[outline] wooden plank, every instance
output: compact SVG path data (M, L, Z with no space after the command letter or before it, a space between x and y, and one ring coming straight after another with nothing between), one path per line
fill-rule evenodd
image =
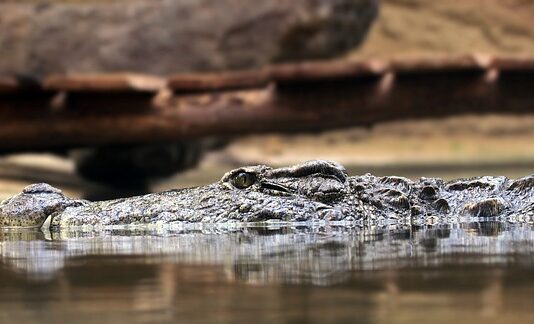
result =
M177 92L191 92L214 91L221 91L238 89L257 88L264 87L271 81L268 69L258 69L260 70L240 71L235 71L216 73L179 74L170 77L168 81L169 88Z
M19 86L18 82L14 78L4 77L0 77L0 93L10 93L15 92L19 90Z
M11 94L29 92L34 92L42 90L39 82L35 79L19 77L0 76L0 94Z
M353 61L339 61L319 62L309 62L297 64L288 64L272 66L269 70L270 79L278 83L292 83L312 81L326 81L338 79L363 77L379 75L385 73L388 67L388 63L377 60Z
M491 59L489 56L475 55L463 55L459 56L424 57L405 58L401 59L393 59L389 65L392 72L399 73L431 73L429 72L449 73L455 71L465 72L474 71L482 71L487 69L491 63Z
M271 82L279 84L315 81L327 81L335 79L354 78L373 75L378 75L385 72L388 64L377 60L357 61L344 61L310 62L291 64L279 64L257 70L214 73L181 74L170 77L168 84L171 89L176 92L190 92L212 91L231 90L264 87Z
M68 109L52 112L44 110L27 115L24 110L10 111L0 111L0 150L11 150L141 143L157 143L209 136L224 136L271 132L295 132L316 131L351 126L365 126L384 121L419 118L431 118L470 113L498 113L517 114L532 113L534 74L526 75L519 79L509 78L502 82L490 83L469 74L431 74L427 75L421 74L411 74L395 77L389 88L383 88L379 79L372 78L340 79L327 82L311 83L304 82L297 87L282 88L274 87L200 94L178 94L167 99L154 106L150 102L138 103L140 109L126 109L122 110L104 109L97 112L93 109ZM98 107L105 106L105 97L101 97ZM506 89L514 89L513 93Z
M108 74L57 76L46 78L42 96L21 92L15 96L4 96L0 104L0 150L21 150L103 145L168 142L207 136L224 136L268 132L293 132L314 131L351 126L369 125L384 121L415 118L437 118L450 115L481 113L532 114L534 102L534 74L532 70L534 58L466 56L389 62L367 61L310 63L272 66L258 71L237 71L220 74L199 74L175 75L167 81L149 76L126 74ZM26 89L18 79L3 78L0 85L10 91ZM63 103L54 109L42 109L50 106L50 96L63 90L68 93ZM161 91L167 85L173 92Z
M534 71L534 57L530 56L500 56L492 59L491 63L491 67L501 70L508 71L523 71L525 72L530 71Z
M84 74L62 75L52 75L44 79L43 84L44 89L48 90L59 91L84 92L156 92L165 87L166 83L165 79L153 76L147 75L127 73L114 73L106 74Z

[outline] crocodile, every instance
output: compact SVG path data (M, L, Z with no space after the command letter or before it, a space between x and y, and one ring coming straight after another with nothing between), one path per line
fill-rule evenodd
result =
M0 203L0 227L46 227L52 229L80 226L103 226L187 224L193 223L210 224L293 222L298 223L323 222L334 222L378 225L397 224L409 225L475 221L532 222L534 218L534 174L514 180L501 176L486 176L448 181L436 178L422 178L416 181L396 176L381 177L372 175L350 176L342 165L332 161L314 160L293 166L280 168L273 168L263 165L242 167L226 173L219 182L199 187L173 190L134 197L94 202L69 198L58 189L44 183L29 185L20 193Z

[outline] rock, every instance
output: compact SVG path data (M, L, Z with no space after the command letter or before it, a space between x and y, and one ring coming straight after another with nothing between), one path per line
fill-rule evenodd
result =
M37 76L52 73L132 71L165 75L178 72L252 68L275 62L336 57L361 44L378 10L378 0L191 0L143 0L106 2L97 0L77 1L52 0L47 2L27 1L21 3L0 1L0 74L23 74Z

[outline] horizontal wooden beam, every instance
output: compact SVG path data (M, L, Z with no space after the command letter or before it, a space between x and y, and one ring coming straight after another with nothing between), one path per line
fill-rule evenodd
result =
M123 144L171 142L179 140L209 136L225 136L271 132L305 132L352 126L365 126L385 121L420 118L438 118L451 115L496 113L505 114L532 114L534 110L534 75L528 61L515 61L509 58L482 60L468 59L456 60L450 59L445 60L377 63L373 62L355 62L313 63L272 67L256 72L232 72L218 75L180 75L170 78L166 86L141 86L125 79L126 75L110 77L101 84L97 77L53 79L44 82L43 95L0 95L0 150L9 151Z
M265 69L254 71L239 71L215 73L193 74L182 74L171 76L168 80L168 87L174 91L179 92L198 92L223 91L239 89L258 88L266 86L271 81L269 71Z
M66 75L52 75L39 79L33 79L29 77L18 77L0 76L0 94L13 92L36 91L50 92L57 91L90 92L156 92L164 88L179 92L204 92L241 89L262 87L270 83L303 82L322 80L354 78L391 73L399 74L430 73L440 72L444 73L466 71L484 71L497 70L505 72L510 71L534 71L534 57L524 56L461 55L455 56L421 57L398 59L387 61L376 60L307 62L275 65L256 70L234 71L228 71L216 73L206 73L178 74L165 78L148 75L129 73L74 74Z
M166 86L166 80L162 78L147 75L126 73L113 73L109 74L92 74L70 75L52 75L43 80L43 90L48 91L63 91L86 92L156 92Z

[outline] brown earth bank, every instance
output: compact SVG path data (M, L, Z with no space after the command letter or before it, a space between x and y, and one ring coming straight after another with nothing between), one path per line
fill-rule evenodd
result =
M249 136L234 141L226 150L231 158L239 163L252 164L262 162L277 165L293 164L299 161L317 158L336 160L347 165L410 165L476 164L493 162L497 163L534 161L534 116L478 116L453 117L440 120L402 121L381 124L369 129L359 128L326 132L320 134L290 135Z
M423 55L477 53L500 54L534 54L534 1L528 0L465 0L459 1L439 0L435 1L423 0L382 0L380 15L362 48L351 55L353 57L382 57L386 58Z

